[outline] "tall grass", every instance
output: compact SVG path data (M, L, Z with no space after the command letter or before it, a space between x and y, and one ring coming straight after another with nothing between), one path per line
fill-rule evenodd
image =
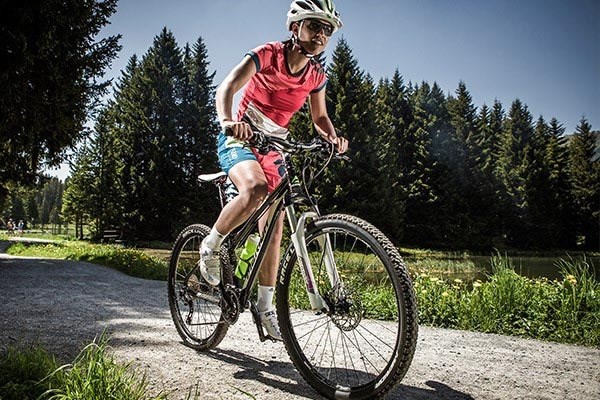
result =
M499 254L491 258L493 273L486 282L477 281L468 285L459 280L448 281L424 274L416 276L415 285L419 308L420 322L427 325L521 336L563 342L596 346L600 345L600 284L594 278L594 266L585 257L560 261L562 279L550 281L544 278L532 279L521 276L515 272L511 259Z
M4 354L0 355L0 399L7 400L31 400L36 399L43 395L55 382L51 379L46 379L49 375L58 368L58 364L55 358L38 346L32 348L21 350L11 346Z
M130 364L120 364L108 352L107 340L102 338L87 346L82 350L73 363L59 367L55 358L38 346L27 350L18 350L12 347L0 360L0 398L4 400L27 400L31 399L48 400L116 399L138 400L147 399L154 399L158 400L168 398L164 393L153 397L148 394L146 377L137 373Z

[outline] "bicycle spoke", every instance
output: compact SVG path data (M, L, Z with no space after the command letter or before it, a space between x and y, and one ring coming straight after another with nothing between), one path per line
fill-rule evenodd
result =
M215 347L222 339L227 331L228 326L220 323L221 319L221 309L218 304L220 299L220 292L207 284L196 270L199 260L199 247L203 237L211 230L207 227L202 225L192 225L185 228L179 235L173 248L169 269L169 302L172 316L176 327L185 344L196 349L206 349Z
M370 398L382 395L404 376L416 344L414 335L408 338L405 332L415 332L416 328L405 324L416 322L414 302L404 303L402 285L410 285L400 257L389 242L379 240L381 233L372 234L373 230L362 221L350 216L332 215L316 221L314 227L305 237L310 263L315 279L315 284L327 307L327 311L322 315L316 315L307 309L301 310L310 302L304 286L301 266L297 258L291 258L283 271L285 279L278 287L278 312L283 313L282 333L286 332L284 338L298 344L294 346L287 345L290 354L295 354L294 362L312 386L325 385L328 389L320 392L329 397L338 396L340 390L350 397ZM282 307L293 300L294 307ZM291 281L295 284L294 290L289 289ZM332 265L337 271L327 271ZM329 280L335 276L335 283ZM391 320L382 321L378 318Z
M314 321L318 321L320 320L329 318L330 317L325 314L324 314L320 316L319 317L312 320L311 320L296 324L295 326L297 327L312 323Z

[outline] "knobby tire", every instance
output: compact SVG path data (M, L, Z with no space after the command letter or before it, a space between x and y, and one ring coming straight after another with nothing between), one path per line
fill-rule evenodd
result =
M321 294L336 302L336 312L324 313L310 311L296 251L293 246L288 247L280 267L277 286L277 311L284 343L291 360L307 382L320 393L328 398L364 399L381 397L395 387L405 375L411 363L417 342L417 306L411 279L397 249L385 235L371 224L354 216L335 214L316 219L307 226L305 237L317 286ZM315 239L329 235L336 263L344 286L343 290L331 288L324 267L323 252ZM379 291L389 293L384 308L371 297L358 290L366 287L375 294ZM383 321L391 317L393 321Z

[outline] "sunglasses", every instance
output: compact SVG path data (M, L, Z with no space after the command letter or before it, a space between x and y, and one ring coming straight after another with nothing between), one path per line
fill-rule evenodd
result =
M323 23L317 20L306 20L307 24L306 25L312 32L317 33L323 30L324 35L328 37L332 36L333 32L333 28L330 24Z

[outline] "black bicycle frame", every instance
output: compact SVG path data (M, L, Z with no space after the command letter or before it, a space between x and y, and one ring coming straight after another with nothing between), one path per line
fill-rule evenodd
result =
M276 220L285 207L291 205L291 191L290 176L294 176L294 172L287 153L284 156L284 165L287 173L275 189L267 195L265 199L262 203L241 226L236 229L226 240L230 253L231 268L235 268L235 249L243 245L249 236L258 230L258 221L265 213L269 212L270 214L261 236L253 261L249 268L246 278L241 285L240 300L240 304L246 304L258 275L259 268L265 256L267 247L272 237L275 227Z

